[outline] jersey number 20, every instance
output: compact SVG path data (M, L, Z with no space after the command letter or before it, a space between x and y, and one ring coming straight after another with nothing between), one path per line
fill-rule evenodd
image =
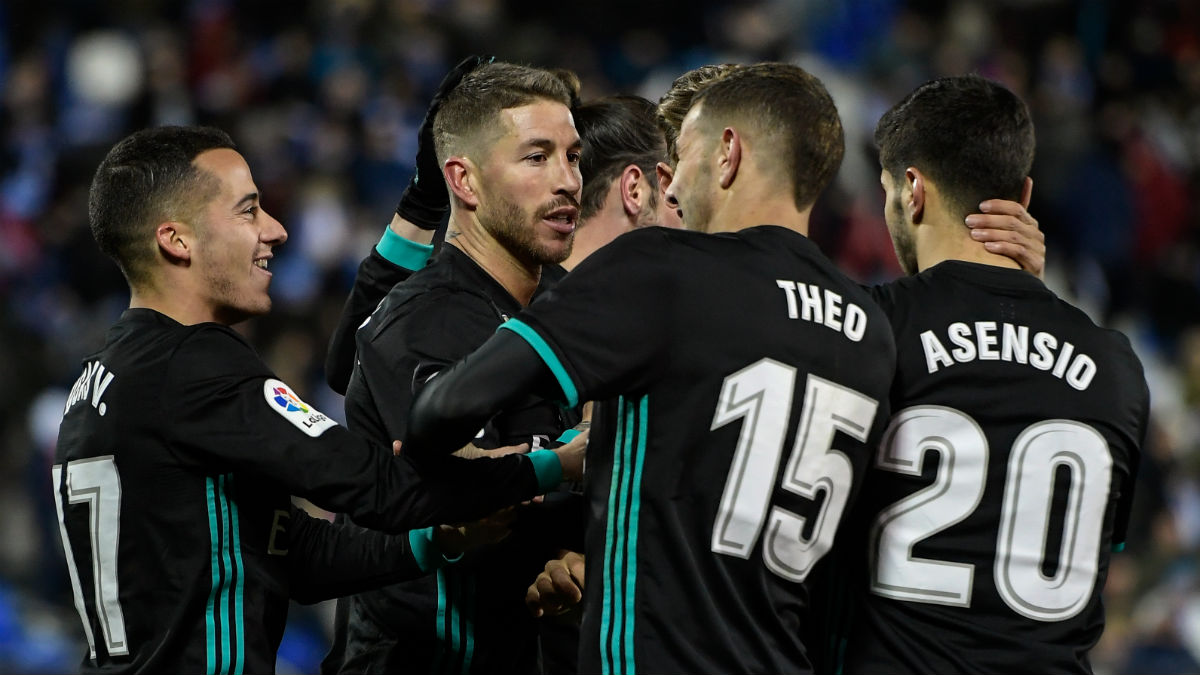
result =
M994 563L994 578L1000 597L1013 611L1028 618L1043 621L1062 621L1079 613L1090 600L1097 575L1104 516L1109 496L1112 460L1107 441L1091 426L1068 420L1046 420L1027 427L1015 440L1007 466ZM913 557L914 545L969 517L980 504L986 483L989 449L986 436L972 418L958 410L939 406L917 406L903 410L892 419L875 460L876 468L919 477L926 450L935 449L941 457L934 483L884 509L875 520L871 533L871 589L874 594L901 600L966 607L970 607L975 565ZM1062 526L1057 568L1050 576L1044 571L1057 469L1066 468L1071 476Z
M852 485L853 467L846 455L832 447L836 431L841 431L865 443L878 406L877 401L851 389L811 374L807 376L795 443L784 472L782 488L811 500L822 490L826 496L808 539L803 536L807 519L770 503L787 433L797 369L770 359L763 359L726 377L711 426L713 430L740 419L742 424L712 534L711 549L715 552L748 559L766 522L762 553L766 566L777 575L796 582L803 581L817 561L829 551Z
M112 656L129 654L123 613L118 598L117 556L121 499L121 483L113 457L109 455L67 463L66 468L66 485L67 499L70 504L88 504L88 532L91 555L94 598L108 654ZM91 658L96 659L95 642L85 608L80 577L70 541L67 535L63 499L61 490L63 465L54 465L52 475L57 514L76 607L82 620Z

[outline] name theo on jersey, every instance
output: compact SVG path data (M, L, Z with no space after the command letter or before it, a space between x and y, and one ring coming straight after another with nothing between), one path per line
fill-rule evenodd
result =
M928 371L931 375L941 368L974 361L1001 361L1027 365L1042 371L1046 371L1080 391L1086 390L1093 380L1097 371L1096 363L1089 355L1076 351L1075 345L1043 330L1032 333L1028 326L992 321L977 321L972 323L956 322L949 324L945 330L946 339L954 348L949 349L932 329L919 334Z
M789 319L800 319L820 324L843 334L852 341L860 342L864 335L868 324L866 314L860 306L852 302L843 304L843 297L838 293L809 284L788 280L776 279L777 286L784 291L787 312Z

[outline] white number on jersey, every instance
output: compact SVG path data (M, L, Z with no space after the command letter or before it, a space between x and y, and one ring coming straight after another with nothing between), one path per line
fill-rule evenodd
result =
M1106 440L1090 426L1068 420L1049 420L1030 425L1016 439L1008 462L994 564L995 579L1000 596L1012 610L1032 620L1061 621L1076 615L1088 604L1096 580L1104 517L1110 489L1112 459ZM935 483L889 506L876 517L870 534L871 591L878 595L899 600L970 607L975 565L913 557L914 545L967 518L978 507L984 491L989 455L987 440L975 420L960 411L941 406L916 406L897 413L890 423L875 459L876 468L919 477L925 452L932 449L941 456ZM1071 474L1057 567L1052 577L1044 574L1056 472L1065 466Z
M814 564L830 549L852 485L852 466L846 455L832 447L837 430L865 442L877 409L877 401L848 388L811 374L807 376L796 440L784 474L782 488L811 500L823 491L826 497L808 540L803 537L806 519L770 503L788 427L797 369L765 358L725 378L711 429L715 429L740 419L742 424L714 526L711 547L714 552L748 559L770 513L763 549L764 562L773 573L796 582L804 581Z
M88 530L91 553L95 600L107 652L111 655L125 655L129 654L123 614L119 601L117 567L121 489L120 479L113 457L109 455L67 463L66 482L67 499L70 504L86 503L88 507ZM81 581L66 528L64 508L60 488L63 468L61 464L52 467L52 476L57 514L76 607L83 623L91 659L96 659L95 641L86 612Z

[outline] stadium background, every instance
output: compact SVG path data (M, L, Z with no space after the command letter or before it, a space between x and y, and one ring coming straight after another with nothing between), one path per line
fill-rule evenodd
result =
M1107 589L1108 629L1093 658L1098 673L1200 673L1200 181L1200 2L1013 0L991 2L894 0L718 2L427 0L342 0L308 1L5 0L0 10L0 421L0 673L73 672L84 649L54 522L49 472L58 418L82 356L102 343L103 331L128 303L116 266L96 251L86 224L86 194L91 174L110 144L143 125L206 123L231 131L255 173L267 207L292 235L274 260L274 313L242 326L275 370L319 408L340 418L342 405L320 376L325 346L358 261L378 238L412 169L415 133L431 91L447 68L467 53L493 53L506 60L574 69L582 77L584 98L633 91L656 101L675 76L699 64L784 59L798 62L825 80L844 117L849 151L836 185L817 205L813 236L843 268L862 281L888 280L898 273L881 215L882 195L869 138L878 115L917 84L931 77L975 71L1005 83L1030 102L1039 138L1032 211L1048 238L1048 284L1131 337L1151 381L1153 410L1128 552L1114 557ZM311 673L324 651L329 607L294 608L278 671Z

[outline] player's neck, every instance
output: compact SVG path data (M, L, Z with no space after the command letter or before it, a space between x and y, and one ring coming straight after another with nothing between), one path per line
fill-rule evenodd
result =
M774 225L795 231L808 237L811 207L801 210L797 209L789 191L784 198L773 195L748 195L742 199L727 199L717 210L710 221L709 233L735 232L762 225Z
M531 300L540 280L541 265L528 266L519 261L515 256L486 231L478 221L472 218L454 217L459 214L452 213L451 223L446 242L462 251L503 287L521 306L527 306Z
M809 237L809 218L813 208L797 209L791 185L780 185L780 181L759 173L751 162L743 162L737 179L721 193L715 204L715 210L708 224L708 232L738 232L762 225L774 225L792 230ZM684 220L689 215L684 212Z
M197 294L186 291L186 281L177 280L181 283L165 283L161 279L131 290L130 309L144 308L153 310L168 317L183 325L193 325L201 323L217 321L210 305Z
M971 239L969 230L960 218L939 213L936 217L928 218L917 228L916 239L918 267L921 271L947 260L955 260L1017 269L1021 266L1014 259L988 252L982 243Z
M567 259L561 263L562 267L568 271L572 270L587 257L620 235L630 230L631 226L627 219L616 217L605 209L601 210L585 221L581 221L578 225L575 234L571 252Z

